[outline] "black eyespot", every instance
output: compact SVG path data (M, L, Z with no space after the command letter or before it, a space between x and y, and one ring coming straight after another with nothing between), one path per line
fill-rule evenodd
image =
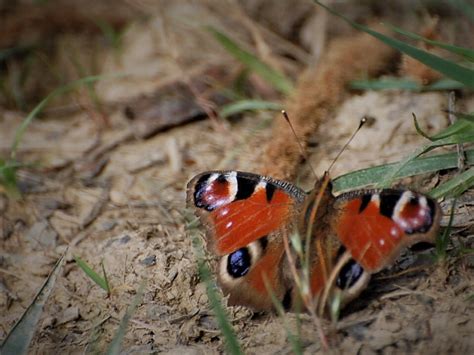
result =
M355 261L352 259L344 265L339 273L338 277L336 281L336 285L341 289L345 289L349 288L355 284L359 279L362 275L364 271L362 267Z
M244 247L230 254L229 255L227 261L227 270L230 275L235 278L241 277L245 275L249 272L251 264L251 257L248 248Z

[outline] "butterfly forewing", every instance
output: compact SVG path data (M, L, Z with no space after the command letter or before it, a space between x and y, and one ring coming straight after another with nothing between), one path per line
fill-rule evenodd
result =
M192 179L188 185L187 196L188 205L196 207L201 220L208 230L208 240L212 249L219 255L225 255L233 252L287 225L291 220L302 202L305 195L303 191L288 183L257 175L233 171L215 171L201 174Z
M339 216L335 221L334 227L342 243L351 253L354 259L358 261L366 271L373 273L378 271L393 262L403 248L422 241L433 242L439 226L440 212L438 204L430 198L421 194L407 190L382 190L378 191L369 191L343 195L336 201L336 206Z

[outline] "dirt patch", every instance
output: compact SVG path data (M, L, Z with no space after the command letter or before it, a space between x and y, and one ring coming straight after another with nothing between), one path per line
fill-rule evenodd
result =
M56 103L29 126L19 148L18 158L37 165L19 170L18 179L24 198L14 201L0 193L0 339L4 339L29 304L60 255L69 247L68 259L48 301L30 349L32 353L103 351L111 341L128 306L133 300L141 283L146 282L143 298L130 322L123 346L127 353L167 352L171 353L218 353L224 351L224 342L207 298L205 286L199 277L192 241L184 228L192 213L185 209L185 187L188 180L199 172L216 169L234 169L259 172L267 144L276 134L271 125L278 117L271 113L246 114L228 121L202 120L203 114L178 123L176 127L144 137L133 130L137 123L127 115L126 108L176 82L191 84L185 92L205 114L216 108L205 105L207 96L192 90L193 76L207 68L224 67L231 77L243 68L228 55L202 26L210 24L223 29L234 28L234 38L263 56L271 48L269 58L288 73L298 76L308 64L302 60L311 57L310 50L327 47L306 37L322 14L302 2L294 18L270 27L274 17L262 11L258 17L253 6L237 8L235 4L177 2L158 8L152 3L140 3L138 13L148 12L148 19L134 17L124 34L120 49L103 48L98 58L100 73L120 75L102 80L94 89L102 103L102 111L95 109L94 100L84 91L72 93L73 103ZM345 310L340 321L335 324L323 321L333 351L347 353L473 353L474 270L472 256L459 254L460 248L473 248L472 220L465 219L451 237L450 256L445 264L432 263L432 250L405 253L394 267L376 276L362 296ZM423 129L430 135L449 125L446 115L447 97L446 93L380 92L355 92L346 90L340 99L342 104L331 108L334 113L309 138L307 160L319 174L324 171L355 128L363 114L375 118L355 139L331 172L335 176L353 170L400 159L424 143L413 127L411 112L415 112ZM231 322L246 353L290 353L292 349L281 319L271 314L254 314L243 307L227 307ZM0 153L6 156L24 113L5 104L1 109L0 128ZM78 255L98 271L102 261L113 289L109 297L78 268L71 255ZM315 324L309 316L301 315L300 341L306 353L324 353ZM250 75L243 92L261 93L265 99L274 99L279 96L272 87L254 75ZM298 184L308 190L314 183L308 164L296 164ZM335 20L326 18L330 42L335 35L346 36L352 32ZM406 180L420 190L426 190L438 182L439 175ZM349 5L343 10L356 16L369 16L378 9ZM472 194L467 193L462 202L463 216L472 214ZM472 95L467 94L456 104L467 111L474 107ZM306 38L291 58L296 33ZM293 330L297 329L297 315L286 314L287 321ZM454 28L448 12L445 20L448 34ZM224 88L211 85L219 94ZM399 11L407 10L401 1ZM90 39L97 46L97 36Z

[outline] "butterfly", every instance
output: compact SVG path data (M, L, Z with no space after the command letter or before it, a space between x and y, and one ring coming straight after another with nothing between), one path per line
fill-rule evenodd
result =
M361 190L345 193L336 197L331 193L331 183L328 176L316 181L314 188L308 193L288 182L246 172L234 171L208 171L191 178L187 186L187 205L193 208L207 231L206 236L208 249L219 258L216 269L219 284L231 305L244 305L256 311L270 310L274 308L272 296L276 297L287 310L299 309L302 297L301 285L295 277L295 270L300 273L305 263L310 297L319 300L319 307L326 307L329 292L333 294L337 293L342 306L359 296L367 285L372 275L393 263L404 248L419 242L434 242L438 231L441 212L438 203L428 196L406 189ZM295 235L299 236L308 259L302 260L295 251L288 253L288 239Z

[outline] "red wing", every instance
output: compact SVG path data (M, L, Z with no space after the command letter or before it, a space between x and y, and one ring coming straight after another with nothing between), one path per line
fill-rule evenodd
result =
M208 238L215 252L219 255L229 254L259 239L288 225L295 214L296 209L300 206L305 195L303 191L288 183L253 174L231 171L223 172L215 171L201 174L192 179L188 184L187 191L187 199L188 205L197 208L198 214L208 230Z
M368 272L376 272L394 261L399 255L401 249L421 241L433 242L439 227L440 211L438 204L428 197L411 191L382 190L378 193L368 192L362 195L356 196L348 194L339 197L336 205L339 215L334 221L334 227L342 243L350 252L355 260Z

